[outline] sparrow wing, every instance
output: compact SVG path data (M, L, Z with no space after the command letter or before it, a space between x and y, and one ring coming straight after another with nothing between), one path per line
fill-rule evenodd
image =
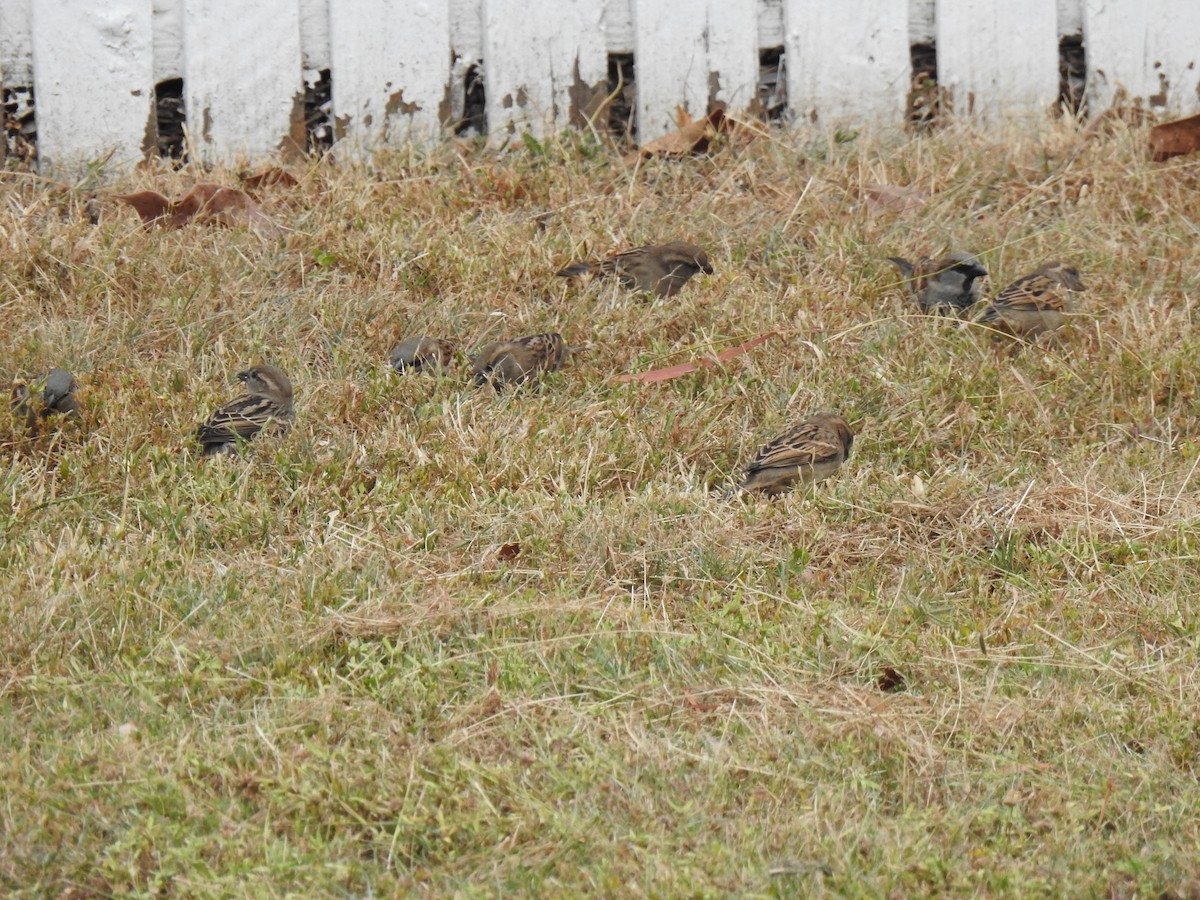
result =
M994 307L1020 312L1032 312L1049 311L1066 312L1068 307L1067 300L1058 282L1042 274L1033 274L1022 277L1005 288L998 294L993 302Z
M764 469L811 466L824 462L839 462L844 458L845 449L838 435L822 425L814 422L804 422L785 432L763 446L748 469L750 473Z
M243 396L223 406L213 413L209 420L198 428L197 439L204 445L230 443L249 440L274 421L285 421L287 417L274 400L259 396Z

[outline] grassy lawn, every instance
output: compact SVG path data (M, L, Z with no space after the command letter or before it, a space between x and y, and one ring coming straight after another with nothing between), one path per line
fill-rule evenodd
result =
M1200 896L1200 579L1199 161L1148 162L1144 130L1097 135L1050 125L1042 134L962 131L829 142L807 133L716 145L709 157L628 166L578 135L497 155L471 144L378 158L370 169L315 162L259 198L284 238L236 228L145 229L114 194L152 188L177 197L200 178L236 184L234 172L143 171L102 192L98 226L83 214L88 194L13 171L0 176L0 372L5 379L61 365L75 372L86 417L32 437L0 406L0 888L12 896L388 896L398 892L708 896ZM1067 330L1015 354L972 325L918 316L885 257L976 251L994 291L1050 258L1075 262L1087 287ZM411 333L454 337L466 348L548 330L586 348L538 388L494 393L465 385L465 354L447 376L397 375L387 365L388 348ZM774 501L720 498L764 441L816 410L840 411L857 431L852 458L833 479ZM297 387L295 429L251 444L242 458L200 460L194 427L240 389L234 373L262 359L282 367ZM627 293L610 282L571 289L552 273L580 256L680 237L707 248L716 270L665 301ZM659 384L619 383L613 378L708 356L772 330L779 335L730 363ZM911 186L914 205L869 199L873 185Z

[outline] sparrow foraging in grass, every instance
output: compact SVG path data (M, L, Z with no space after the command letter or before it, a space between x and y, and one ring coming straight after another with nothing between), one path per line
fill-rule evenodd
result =
M15 415L25 418L29 432L36 432L38 418L45 419L55 415L77 418L81 416L81 407L73 392L77 389L77 382L69 371L55 367L48 372L33 379L16 381L12 390L11 402Z
M404 373L408 371L421 372L448 368L455 352L455 345L447 339L424 336L415 336L406 339L391 349L390 356L390 364L399 372Z
M998 293L979 320L1001 333L1017 338L1032 341L1043 333L1060 328L1065 322L1065 315L1071 311L1070 292L1083 291L1084 287L1077 269L1061 260L1045 264L1029 274L1017 279Z
M673 241L662 245L638 247L611 255L602 260L576 262L557 272L558 276L582 283L594 277L616 277L622 286L628 289L653 293L660 297L671 297L678 293L693 275L700 271L711 275L714 271L705 252L694 244L684 241Z
M289 427L294 418L292 386L287 376L276 366L260 364L238 373L237 378L245 384L246 394L220 407L197 431L197 440L203 446L203 457L238 452L240 444L248 441L266 429L283 431Z
M571 348L566 345L560 333L543 333L520 338L516 340L494 342L483 347L472 360L471 378L478 387L490 383L498 393L505 384L537 383L545 373L557 370L562 364Z
M845 419L838 415L822 413L813 416L789 429L763 446L747 470L745 479L734 492L759 492L769 497L784 493L794 488L797 483L810 483L820 481L832 476L849 456L853 440L853 435Z
M923 255L914 263L900 257L888 257L904 277L910 295L924 312L935 315L956 315L973 305L981 298L981 286L979 280L988 274L974 255L956 250L937 261Z

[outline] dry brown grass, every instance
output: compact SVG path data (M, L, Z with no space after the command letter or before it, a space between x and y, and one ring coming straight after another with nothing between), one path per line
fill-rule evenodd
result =
M773 136L697 159L625 166L577 136L499 156L466 146L379 158L370 169L314 162L295 189L267 188L260 201L286 237L223 229L144 230L111 196L147 188L180 197L198 174L144 171L105 191L99 227L84 218L85 194L14 172L0 176L0 359L6 376L63 364L78 374L87 421L30 439L0 418L0 697L3 719L0 885L23 895L500 893L1198 896L1197 688L1197 296L1198 162L1149 163L1142 130L1088 139L1064 126L1033 135L951 129L919 138ZM1068 333L1017 354L1000 351L978 329L914 316L884 258L952 248L980 252L995 289L1050 257L1076 261L1089 288ZM388 347L418 331L480 343L549 329L590 349L539 389L492 395L452 377L398 377L386 367ZM858 429L854 455L836 479L772 503L717 499L764 439L816 408L842 411ZM199 464L194 425L234 391L232 374L263 357L283 367L297 385L298 426L233 460ZM573 293L550 274L580 254L678 237L706 246L718 271L671 300L650 302L601 284ZM724 366L656 385L618 384L611 377L706 356L771 329L782 335ZM901 185L925 200L916 212L867 201L873 185Z

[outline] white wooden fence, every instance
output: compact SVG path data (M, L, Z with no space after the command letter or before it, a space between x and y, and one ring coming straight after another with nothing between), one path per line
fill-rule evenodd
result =
M939 86L949 91L955 112L990 119L1016 115L1043 115L1059 95L1060 38L1081 35L1086 59L1086 103L1093 114L1109 106L1118 90L1172 113L1193 113L1200 105L1200 2L1196 0L0 0L0 84L13 117L32 96L38 156L43 166L70 167L111 154L109 168L119 170L157 151L156 87L180 78L191 154L207 162L264 158L305 141L304 107L314 82L331 84L332 124L340 145L348 149L436 140L468 110L467 89L481 80L488 131L501 139L519 128L539 133L583 120L609 92L610 54L633 54L638 136L644 140L671 129L677 105L701 115L717 99L736 109L750 104L759 92L761 52L782 51L787 120L800 123L902 125L907 110L914 44L935 45Z

